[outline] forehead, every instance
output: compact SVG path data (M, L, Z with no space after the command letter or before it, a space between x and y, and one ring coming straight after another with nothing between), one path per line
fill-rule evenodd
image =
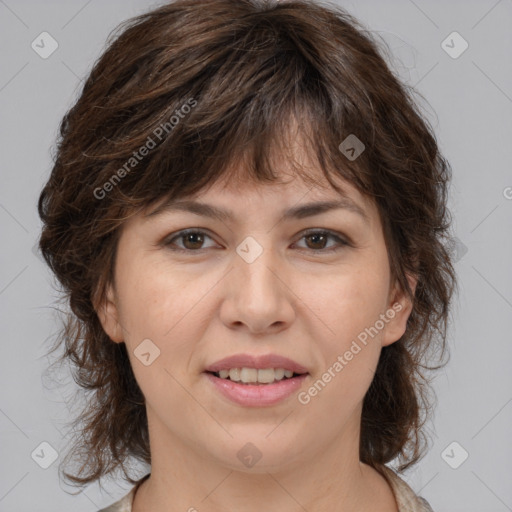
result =
M346 204L353 203L354 211L359 209L366 221L371 223L378 214L374 199L363 193L337 170L329 172L328 180L319 161L319 148L315 146L311 132L312 128L302 117L302 124L298 124L296 117L291 117L285 130L271 140L265 151L265 158L258 162L251 146L233 156L219 171L218 176L213 178L202 188L196 188L190 193L170 193L144 208L143 217L153 217L177 202L190 201L205 203L219 207L217 211L229 209L236 216L259 214L258 207L263 206L262 215L268 210L292 212L293 207L319 201L333 201L345 200ZM257 173L256 164L261 167ZM334 188L330 181L339 189ZM208 215L213 217L222 215Z
M144 220L149 220L170 212L186 212L227 222L234 222L240 220L245 216L257 216L262 219L268 216L277 217L281 220L298 220L334 210L346 212L359 218L368 226L379 224L378 214L373 204L351 184L344 180L334 180L340 191L334 189L322 173L317 173L316 179L307 183L301 177L280 173L275 182L267 183L255 182L249 178L243 179L239 177L235 180L223 179L191 195L161 201L144 214Z
M317 149L312 141L311 128L306 121L298 122L296 117L292 116L285 130L267 148L267 160L262 164L269 167L276 179L271 181L263 181L255 178L253 155L249 150L226 164L221 176L189 198L203 198L236 201L258 201L262 199L272 199L289 204L300 200L304 195L304 200L334 200L344 196L349 197L366 208L374 210L374 200L365 194L361 193L354 184L342 176L342 172L329 172L330 179L341 191L335 190L325 175L318 159Z
M302 176L281 171L277 173L277 180L270 182L257 182L249 177L221 179L188 198L192 199L217 201L227 204L245 206L264 202L266 206L290 205L316 200L337 200L341 198L349 199L365 208L369 206L369 200L362 194L349 182L340 178L336 180L341 193L333 188L321 171L315 169L314 173L308 171L308 181L304 180Z

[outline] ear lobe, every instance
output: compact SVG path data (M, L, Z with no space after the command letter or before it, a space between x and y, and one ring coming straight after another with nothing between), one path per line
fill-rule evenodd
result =
M386 315L390 319L387 323L384 329L381 346L387 346L397 341L405 333L408 319L413 309L413 301L409 298L407 294L401 287L398 282L395 282L395 286L391 296ZM414 296L417 284L418 277L407 274L406 277Z
M123 331L118 319L119 317L118 308L116 304L116 299L112 284L109 284L107 288L106 296L96 308L96 312L104 330L113 342L119 343L124 341Z

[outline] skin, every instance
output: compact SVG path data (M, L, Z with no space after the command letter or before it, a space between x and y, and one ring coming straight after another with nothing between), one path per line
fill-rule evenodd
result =
M281 221L281 210L307 202L340 198L317 168L310 167L319 185L312 188L292 174L283 176L281 183L261 184L219 181L194 198L235 212L233 222L225 222L175 210L147 219L140 213L125 222L119 242L114 278L97 313L112 342L126 343L135 376L146 399L152 461L151 476L137 491L132 512L206 511L235 510L257 512L270 508L287 512L359 512L372 511L397 512L397 505L388 483L377 471L359 461L360 423L363 399L372 381L382 347L397 341L403 334L413 304L392 281L382 227L376 206L341 178L346 193L367 212L369 223L349 210L334 210L299 220ZM396 304L402 308L356 356L306 406L298 402L296 393L278 405L248 408L232 403L219 394L203 373L205 366L234 353L281 354L307 367L310 373L300 390L306 390L347 350L360 333ZM250 234L263 247L263 253L250 265L237 254L236 247ZM188 253L174 252L162 242L170 240L180 229L197 228L207 232L202 243L182 237L174 240L175 248L188 248ZM133 353L142 340L150 338L161 354L147 367ZM333 231L349 238L353 246L339 246L335 238L319 241L301 234L309 228ZM237 453L247 442L253 442L263 457L249 469L237 458ZM413 291L417 280L408 276Z

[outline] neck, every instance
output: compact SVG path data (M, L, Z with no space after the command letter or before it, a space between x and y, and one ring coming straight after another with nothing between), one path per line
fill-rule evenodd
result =
M151 466L151 475L138 489L134 500L132 512L144 512L203 511L238 510L246 512L262 512L271 503L273 509L289 512L332 512L360 512L378 509L382 511L397 511L396 505L390 489L384 478L373 469L359 461L359 425L355 422L346 426L334 443L319 452L318 446L295 450L293 456L276 457L266 456L272 445L265 445L258 462L251 467L244 468L236 458L236 463L208 452L193 443L184 443L181 436L173 435L148 408L148 420L152 461ZM236 452L247 443L240 441L237 445ZM282 460L289 461L283 465Z

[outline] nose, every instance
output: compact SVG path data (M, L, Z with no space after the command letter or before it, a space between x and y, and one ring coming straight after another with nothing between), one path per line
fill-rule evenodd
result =
M265 248L259 257L252 262L248 262L237 254L234 260L234 267L226 278L223 300L220 311L221 319L225 325L232 329L245 330L253 334L274 334L289 327L293 322L295 315L294 305L295 296L290 288L289 275L285 275L284 266L280 264L271 249Z

